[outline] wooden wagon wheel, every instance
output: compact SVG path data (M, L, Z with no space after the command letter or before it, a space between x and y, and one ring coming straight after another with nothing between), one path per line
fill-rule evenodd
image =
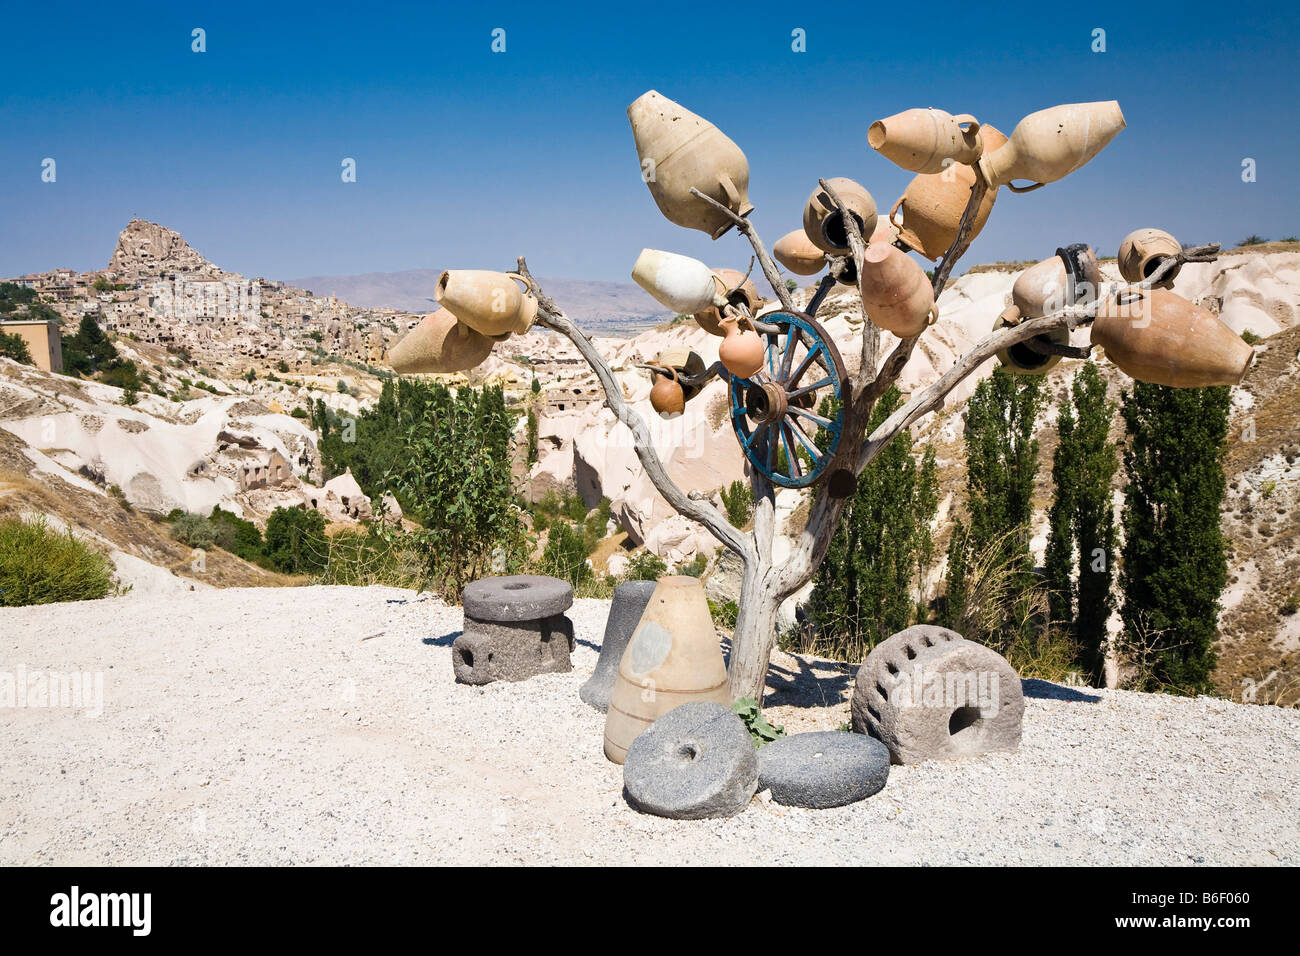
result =
M757 324L765 339L764 368L748 379L730 376L731 420L740 445L750 464L781 488L808 488L826 477L840 445L848 384L843 362L828 332L807 314L782 311L762 315ZM827 417L818 412L823 398L835 398L833 417Z

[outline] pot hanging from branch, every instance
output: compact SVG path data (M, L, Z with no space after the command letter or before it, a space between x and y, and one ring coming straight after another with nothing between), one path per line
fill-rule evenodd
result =
M1111 101L1061 105L1029 114L1018 123L1007 143L990 152L986 151L978 163L979 170L990 187L1006 185L1014 192L1028 192L1063 178L1095 157L1126 125L1118 101ZM1012 180L1031 180L1031 186L1012 186Z
M537 315L538 302L529 289L527 281L521 275L483 270L448 270L441 273L435 291L435 300L462 322L481 334L500 340L514 333L527 332Z
M491 352L493 340L458 321L457 317L445 309L440 309L423 317L388 353L388 361L398 374L447 373L466 371L480 365Z
M985 147L980 135L980 123L970 114L953 115L934 108L918 108L904 111L871 124L868 131L868 143L872 148L903 169L919 173L938 174L954 163L969 165L979 161Z
M839 209L827 190L818 185L810 195L805 205L803 216L804 231L808 239L821 250L840 256L849 255L848 233ZM827 184L835 191L857 223L864 240L875 231L878 215L874 199L866 189L851 179L840 177L827 180Z
M1131 232L1121 243L1118 253L1118 267L1123 278L1132 283L1140 283L1152 275L1167 259L1177 257L1182 251L1181 243L1169 233L1155 228L1143 228ZM1181 268L1180 262L1155 285L1159 288L1172 289L1174 280Z
M659 250L644 249L636 261L632 274L633 280L660 303L682 315L694 315L710 307L726 305L726 300L719 294L713 271L701 261L690 257Z

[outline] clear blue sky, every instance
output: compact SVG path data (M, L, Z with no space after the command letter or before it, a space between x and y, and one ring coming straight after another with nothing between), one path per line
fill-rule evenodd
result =
M965 262L1043 258L1063 244L1083 240L1110 255L1131 228L1155 224L1185 240L1234 243L1252 232L1273 238L1300 233L1300 66L1300 16L1294 3L1000 4L987 13L972 4L612 3L587 7L540 4L260 4L13 3L7 7L0 43L0 276L58 267L103 268L126 220L137 216L173 227L218 265L250 275L280 277L425 268L508 268L521 253L539 275L625 280L642 246L670 249L744 269L748 246L732 232L717 242L662 220L642 182L624 109L653 87L718 124L749 155L754 220L769 243L799 224L800 206L820 175L861 180L886 210L911 178L865 145L870 121L915 105L972 113L1008 133L1023 114L1060 103L1118 98L1129 126L1097 159L1062 182L1021 197L1002 192L992 219ZM357 160L357 183L340 182L342 158ZM43 158L57 161L57 183L40 182ZM207 53L190 52L194 27L206 29ZM1244 157L1257 160L1258 182L1240 180ZM791 52L791 30L806 30L808 52ZM489 50L495 27L506 29L506 53ZM1107 30L1107 53L1090 51L1096 27Z

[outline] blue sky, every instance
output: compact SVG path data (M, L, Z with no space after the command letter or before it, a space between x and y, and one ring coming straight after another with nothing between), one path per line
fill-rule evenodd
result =
M851 176L868 187L883 210L891 206L911 176L866 147L866 129L872 120L918 105L974 114L1008 133L1023 114L1060 103L1118 98L1129 125L1098 158L1063 181L1023 196L1001 193L992 219L964 262L1045 258L1061 245L1084 240L1109 255L1132 228L1159 225L1186 241L1236 242L1252 232L1271 238L1300 234L1300 68L1300 17L1294 5L1189 3L1179 6L1003 4L989 12L967 4L470 4L223 4L10 4L0 43L0 276L59 267L102 269L126 220L137 216L173 227L218 265L250 275L280 277L425 268L508 268L521 253L539 275L625 280L642 246L664 248L744 269L749 247L733 232L717 241L663 221L642 182L625 108L652 87L718 124L749 155L754 222L769 244L798 225L802 203L819 176ZM1257 162L1257 182L1242 183L1240 163L1248 156ZM207 53L190 51L194 27L206 29ZM341 182L340 162L356 159L357 182ZM506 29L506 53L491 53L491 31ZM41 182L41 160L57 162L57 182ZM806 30L807 53L791 52L794 28ZM1106 53L1092 53L1092 30L1106 29ZM834 21L814 17L839 5Z

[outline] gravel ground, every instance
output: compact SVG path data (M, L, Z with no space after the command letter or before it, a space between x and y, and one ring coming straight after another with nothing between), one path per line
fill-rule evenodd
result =
M0 673L102 671L104 709L97 719L71 708L1 708L0 864L385 864L472 863L761 864L1300 864L1300 711L1028 682L1024 737L1020 752L892 769L886 790L858 805L822 811L783 808L758 797L742 815L723 821L675 822L636 814L621 798L622 772L602 756L603 717L578 700L578 688L594 668L608 603L582 599L571 610L579 642L572 672L477 688L454 684L449 646L461 627L461 613L430 597L389 588L316 588L228 590L0 610ZM848 719L849 673L827 661L778 655L772 674L769 716L789 730L836 729Z

